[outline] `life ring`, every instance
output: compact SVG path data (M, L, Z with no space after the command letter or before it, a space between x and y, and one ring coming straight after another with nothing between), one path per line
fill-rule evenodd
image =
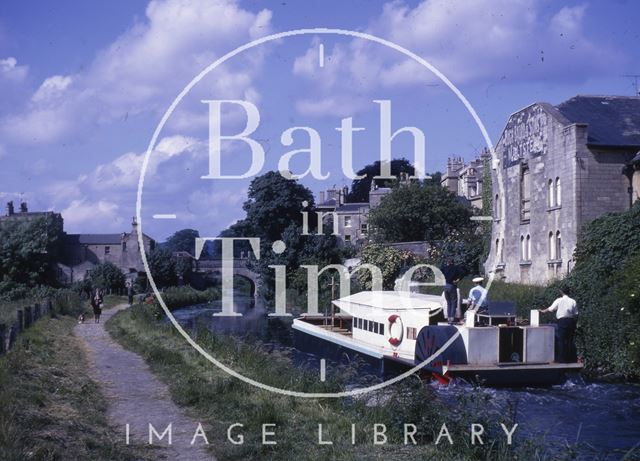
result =
M389 316L387 329L389 334L388 341L392 346L397 347L401 344L404 334L404 328L403 323L399 315L395 314Z

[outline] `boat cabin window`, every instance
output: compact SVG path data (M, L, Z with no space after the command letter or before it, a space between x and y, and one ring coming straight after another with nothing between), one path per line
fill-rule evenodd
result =
M365 330L368 330L368 322L369 324L368 320L367 321L365 318L364 323L363 329Z
M384 324L380 324L379 327L380 327L379 330L379 334L384 335L384 328L385 330Z

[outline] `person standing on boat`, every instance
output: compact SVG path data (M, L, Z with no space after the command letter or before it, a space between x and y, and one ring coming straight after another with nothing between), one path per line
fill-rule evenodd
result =
M540 309L540 312L556 312L557 324L558 354L558 362L565 363L573 363L577 361L577 354L575 344L575 335L577 323L578 310L576 301L569 296L568 289L564 287L559 289L561 296L554 301L551 306L544 309Z
M484 277L477 277L472 280L475 285L469 292L469 310L472 310L477 313L482 313L488 311L488 294L487 289L483 287Z
M460 266L454 265L452 260L448 260L441 271L445 278L445 283L444 294L447 305L447 319L449 324L453 325L456 315L456 311L458 303L458 290L457 283L465 276L465 271Z

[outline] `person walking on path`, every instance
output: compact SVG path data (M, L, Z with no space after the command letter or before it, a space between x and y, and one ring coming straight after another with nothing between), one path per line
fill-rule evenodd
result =
M102 313L102 305L104 300L102 290L97 287L91 299L91 305L93 309L94 317L94 323L100 323L100 317Z
M567 288L560 288L559 291L561 296L554 301L550 307L538 310L541 312L556 312L557 324L558 354L557 361L561 363L573 363L577 361L577 354L575 344L575 335L577 324L578 309L576 301L570 297Z

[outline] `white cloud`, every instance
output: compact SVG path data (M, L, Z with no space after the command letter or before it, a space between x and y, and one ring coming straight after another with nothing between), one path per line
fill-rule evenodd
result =
M4 59L0 59L0 78L7 81L16 82L21 82L27 77L28 73L28 67L26 66L18 65L15 57L9 57Z
M156 113L165 109L187 82L216 58L243 43L271 32L271 11L265 10L255 13L242 8L236 0L152 0L147 7L145 16L98 54L86 72L65 76L57 75L47 78L31 97L30 102L24 111L10 114L0 121L0 135L19 143L51 142L72 134L80 134L93 124L108 123L127 114L133 115L149 111ZM237 70L229 65L216 71L216 75L201 88L193 91L223 94L230 98L239 98L246 94L259 98L252 82L262 63L262 54L258 51L237 60L243 66ZM13 57L0 61L0 74L26 75L26 68L18 65ZM206 118L200 117L193 118L182 114L183 127L193 126L191 122L206 123Z
M100 200L93 202L86 199L78 199L71 202L68 207L61 211L65 222L65 229L69 232L110 232L121 231L124 225L124 221L119 211L119 206L115 203L105 200Z
M44 81L32 97L32 102L47 102L63 97L67 89L72 82L72 77L57 75L48 78Z
M542 0L423 0L413 8L402 1L397 0L385 4L381 15L371 22L366 31L394 42L423 57L456 84L507 79L515 81L534 81L551 78L580 80L610 70L612 65L621 62L623 56L619 52L591 39L584 31L583 23L588 10L585 4L549 12L550 5ZM438 81L436 76L414 61L384 47L359 39L354 39L346 45L335 45L326 55L324 68L318 69L317 39L313 41L308 50L294 61L292 73L313 81L314 94L306 97L321 101L312 106L302 101L298 104L299 111L309 114L330 115L336 112L336 105L330 103L330 97L340 100L341 92L367 94L378 88L388 89L400 86L418 85Z

